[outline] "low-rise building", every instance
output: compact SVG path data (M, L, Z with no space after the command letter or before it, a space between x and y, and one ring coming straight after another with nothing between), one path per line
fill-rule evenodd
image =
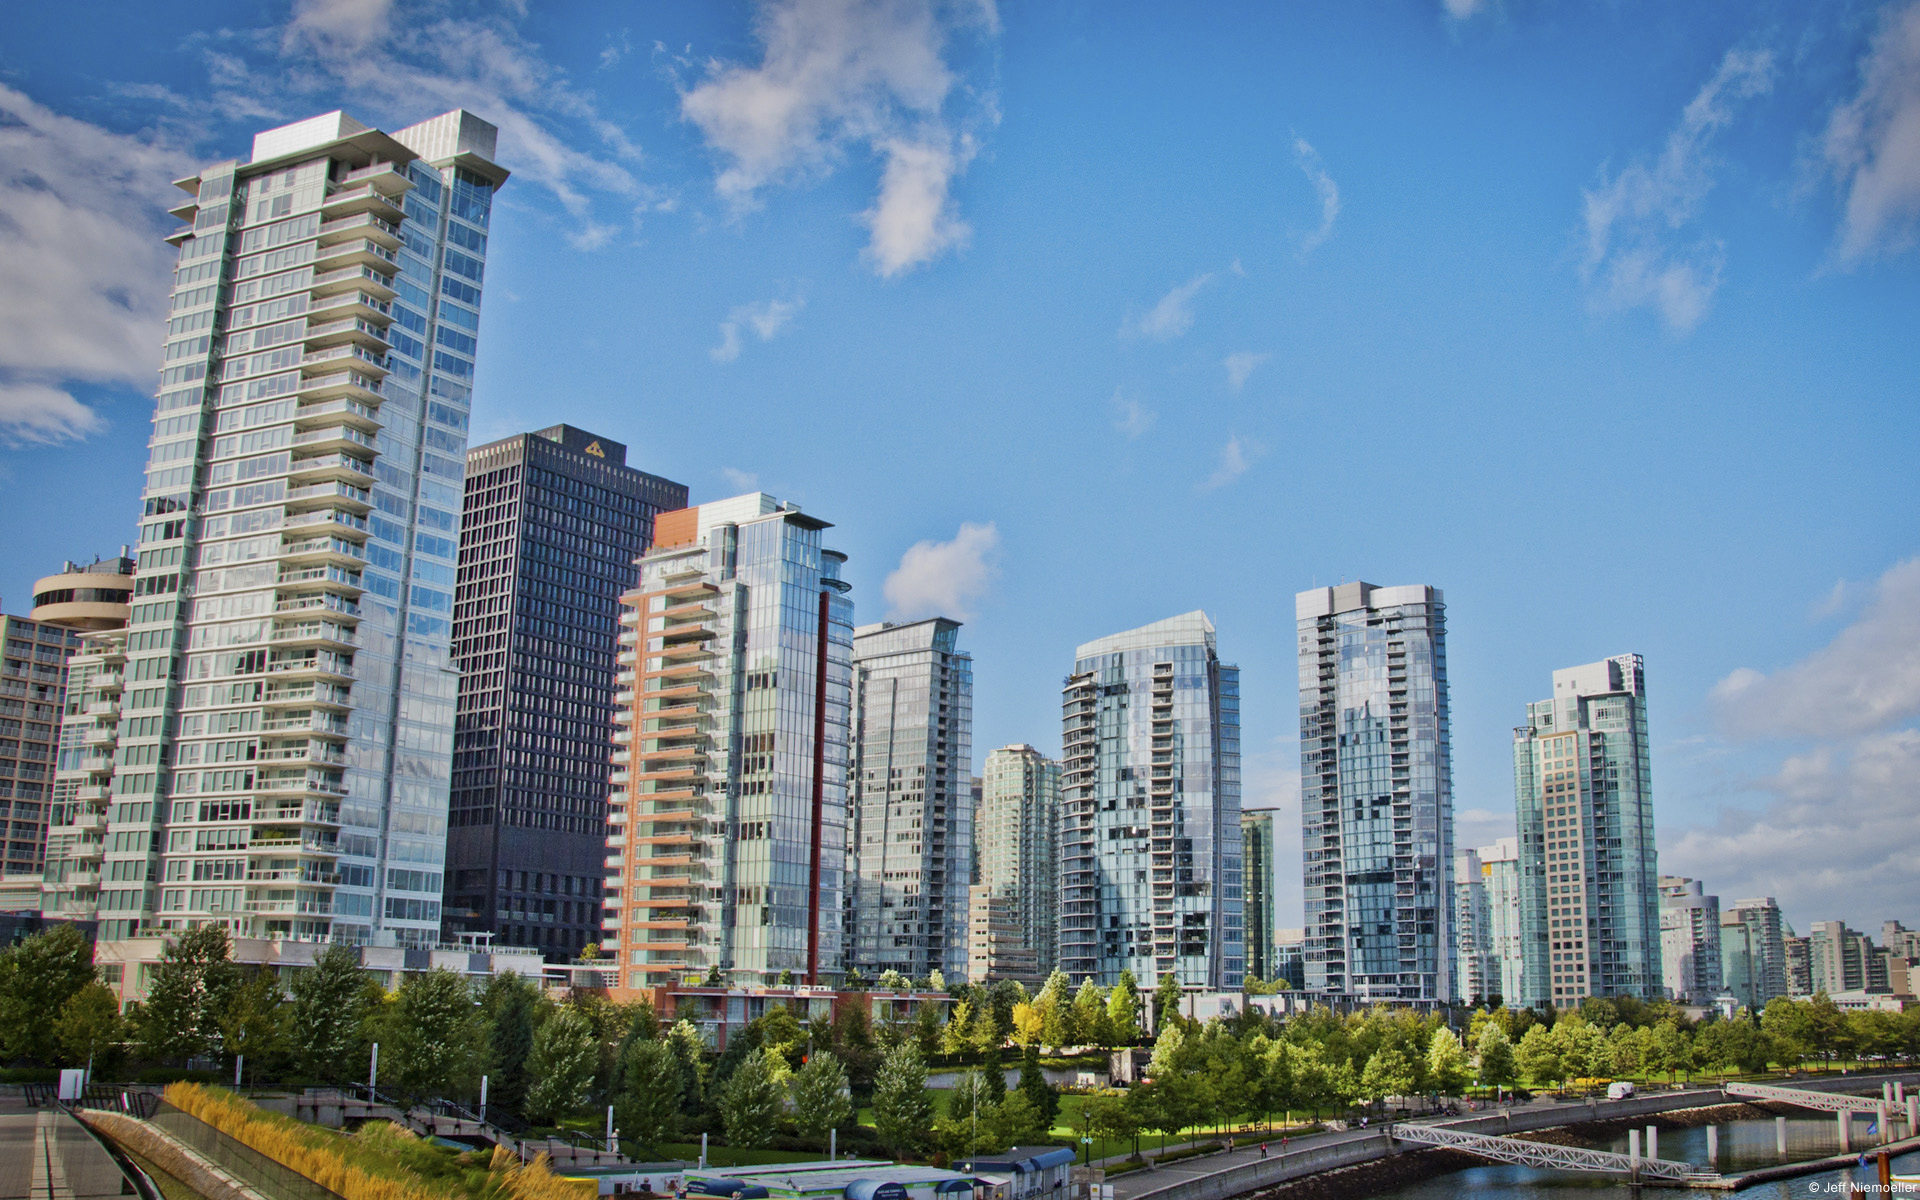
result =
M443 969L478 978L508 973L523 975L537 984L542 980L545 959L536 948L491 946L476 940L472 945L439 948L354 946L362 968L384 987L397 988L407 975ZM102 941L95 945L94 963L101 980L115 991L123 1005L145 999L154 967L159 963L169 940L160 936ZM276 968L283 976L310 966L328 943L282 939L238 938L230 940L230 956L235 963Z
M998 1154L980 1156L955 1164L962 1170L975 1175L986 1187L976 1192L977 1200L1034 1200L1065 1195L1076 1153L1070 1148L1051 1146L1012 1147Z
M698 984L668 984L642 991L664 1025L685 1019L699 1030L710 1047L723 1052L731 1035L775 1008L787 1008L802 1022L833 1019L850 1006L863 1007L872 1026L913 1024L922 1006L933 1005L942 1025L955 998L945 991L851 991L822 986L778 985L745 988Z

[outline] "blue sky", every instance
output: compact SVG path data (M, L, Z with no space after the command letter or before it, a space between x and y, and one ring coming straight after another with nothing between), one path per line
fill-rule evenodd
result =
M1058 744L1058 687L1078 642L1201 606L1243 670L1248 803L1295 807L1293 593L1344 579L1439 585L1449 600L1455 790L1463 846L1511 825L1510 731L1558 668L1632 650L1648 658L1662 869L1700 876L1724 898L1777 894L1793 920L1920 921L1920 534L1916 219L1920 219L1920 0L1812 5L1467 0L1213 6L834 0L728 4L454 5L314 0L192 6L45 6L11 13L0 71L0 485L10 510L0 594L17 613L36 576L132 540L166 280L167 179L244 150L253 131L339 107L387 129L463 104L499 125L511 180L495 209L475 411L476 439L565 420L630 443L633 463L689 484L697 501L762 487L836 523L863 620L949 612L976 658L975 745ZM1297 821L1279 878L1283 918L1298 919Z

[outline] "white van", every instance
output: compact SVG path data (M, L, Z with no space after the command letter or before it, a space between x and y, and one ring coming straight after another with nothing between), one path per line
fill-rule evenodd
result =
M1628 1081L1618 1081L1609 1085L1607 1095L1609 1100L1619 1100L1633 1097L1635 1093L1635 1085Z

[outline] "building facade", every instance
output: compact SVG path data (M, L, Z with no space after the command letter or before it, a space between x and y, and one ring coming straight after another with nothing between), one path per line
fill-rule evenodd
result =
M1457 999L1476 1006L1487 1002L1489 996L1499 992L1499 967L1493 948L1490 902L1483 864L1476 850L1465 849L1457 852L1454 865L1455 983Z
M1025 952L1019 962L1003 962L980 943L971 948L969 978L974 983L1005 977L1022 978L1025 956L1032 956L1033 970L1043 981L1057 967L1059 889L1060 764L1028 744L1016 744L995 749L986 755L975 819L977 879L1017 928L1017 946ZM988 951L981 975L982 951Z
M1711 1005L1725 989L1719 897L1705 894L1701 881L1677 876L1659 876L1657 885L1661 898L1661 955L1664 987L1667 996L1683 1003L1701 1006Z
M821 545L826 523L764 494L752 494L659 515L652 549L640 560L638 585L622 598L612 776L610 780L603 948L620 964L620 986L637 990L715 972L729 985L829 982L842 974L851 714L853 607L840 573L845 556Z
M1628 996L1651 999L1663 995L1656 849L1652 807L1644 668L1640 656L1631 654L1553 672L1554 697L1528 705L1528 722L1514 731L1516 807L1521 857L1521 908L1526 968L1520 1000L1529 1005L1575 1006L1586 996Z
M1503 1001L1521 996L1523 990L1524 942L1522 935L1519 849L1517 837L1496 839L1491 845L1477 849L1486 890L1488 909L1489 945L1496 961L1497 977L1488 980Z
M450 648L456 531L491 197L508 173L493 163L494 127L459 110L386 135L337 112L256 135L250 158L213 164L177 183L190 197L171 212L187 223L167 239L179 248L149 460L97 901L104 941L219 921L236 936L415 946L438 942L455 684Z
M910 978L926 978L935 970L956 981L968 976L969 896L974 842L971 759L972 659L956 647L960 624L943 617L907 623L870 625L855 629L852 654L854 697L853 759L850 786L847 934L848 963L870 979L891 968Z
M1825 993L1830 996L1842 992L1874 990L1870 972L1875 948L1866 936L1838 921L1822 921L1811 924L1807 937L1810 990L1814 993Z
M472 448L467 454L452 649L461 670L456 706L443 923L448 936L485 932L502 945L538 947L560 957L600 940L608 778L620 596L633 585L634 563L648 548L657 514L686 507L687 487L627 466L625 445L571 426L561 425Z
M43 868L50 808L54 803L62 719L67 706L68 662L80 645L80 634L61 625L27 618L0 615L0 836L0 869L9 874L32 874Z
M74 813L79 780L90 778L98 789L85 806L89 814L104 820L119 714L118 678L111 693L93 686L95 659L100 652L123 644L135 565L124 545L119 556L83 565L67 561L59 574L36 581L31 621L0 617L5 647L4 677L0 679L0 828L6 835L0 854L7 875L42 875L49 862L59 867L70 844L63 836L57 856L49 858L49 836L56 824L64 828ZM66 654L52 736L42 738L43 722L35 715L55 657ZM97 880L100 854L85 855ZM46 908L42 894L36 907Z
M1044 985L1049 972L1041 970L1038 953L1028 944L1014 899L995 893L989 885L977 884L969 888L968 932L967 945L969 962L966 978L970 983L985 984L1007 979L1019 981L1033 991Z
M1811 997L1815 990L1811 959L1810 937L1806 936L1795 936L1789 928L1783 938L1783 962L1789 997L1799 999Z
M1307 991L1368 1001L1442 1004L1453 997L1452 869L1454 856L1444 598L1440 589L1424 586L1379 587L1359 581L1297 594Z
M1110 988L1128 968L1142 982L1172 974L1183 986L1219 990L1240 988L1245 976L1240 805L1239 672L1219 659L1214 628L1204 613L1194 612L1081 645L1063 692L1060 939L1058 965L1075 984L1088 979Z
M1274 818L1272 810L1242 810L1241 833L1243 864L1245 970L1248 977L1268 981L1275 979L1275 923Z
M1732 992L1740 1003L1754 1012L1760 1012L1769 1000L1788 994L1782 913L1774 897L1740 899L1730 907L1722 908L1722 945L1723 985Z

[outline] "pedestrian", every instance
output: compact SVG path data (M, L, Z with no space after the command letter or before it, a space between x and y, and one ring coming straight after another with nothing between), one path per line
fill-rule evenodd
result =
M1234 1152L1236 1143L1234 1137L1229 1135L1227 1139L1227 1151L1230 1153Z
M1268 1157L1268 1143L1262 1141L1260 1148L1260 1158L1263 1160Z

